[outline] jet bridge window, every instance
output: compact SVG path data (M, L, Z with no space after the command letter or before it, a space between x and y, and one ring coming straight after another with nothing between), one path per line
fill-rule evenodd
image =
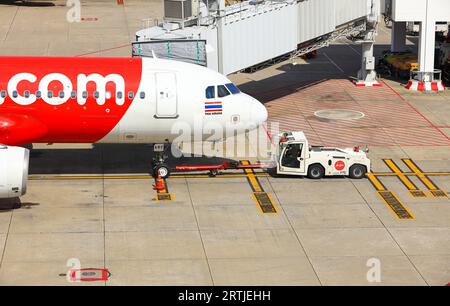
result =
M230 95L230 93L224 85L219 85L218 88L218 97L221 98L225 97L229 95Z
M238 94L241 92L238 88L237 86L232 83L230 83L225 85L227 88L233 95Z
M209 86L208 88L207 86L206 93L206 98L209 99L215 99L215 86Z

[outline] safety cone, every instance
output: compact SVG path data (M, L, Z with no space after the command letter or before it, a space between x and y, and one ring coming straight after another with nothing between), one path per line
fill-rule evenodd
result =
M157 191L161 191L165 189L165 185L164 181L158 173L158 178L156 180L156 185L151 185L153 186L153 190Z

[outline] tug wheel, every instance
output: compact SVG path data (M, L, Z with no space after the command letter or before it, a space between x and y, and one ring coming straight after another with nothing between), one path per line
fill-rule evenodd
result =
M314 164L316 165L311 165L308 169L308 178L317 180L323 178L325 175L325 169L319 164Z
M354 166L350 167L349 174L350 178L355 179L361 179L365 177L367 172L366 167L362 166L364 165L360 165L356 164L358 165L352 165Z

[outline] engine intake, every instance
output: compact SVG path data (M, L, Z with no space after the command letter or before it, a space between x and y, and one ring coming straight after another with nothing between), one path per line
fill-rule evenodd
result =
M27 190L28 175L29 169L29 158L30 154L29 150L21 147L17 147L0 145L0 198L12 198L19 197L25 194Z

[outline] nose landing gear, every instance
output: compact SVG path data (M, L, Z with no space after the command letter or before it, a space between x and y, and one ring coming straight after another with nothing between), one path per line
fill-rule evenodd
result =
M152 175L155 179L159 177L160 178L165 179L169 177L170 175L170 169L166 161L168 159L168 155L166 153L170 146L167 142L166 144L155 144L153 150L155 154L155 157L153 158L152 167Z

